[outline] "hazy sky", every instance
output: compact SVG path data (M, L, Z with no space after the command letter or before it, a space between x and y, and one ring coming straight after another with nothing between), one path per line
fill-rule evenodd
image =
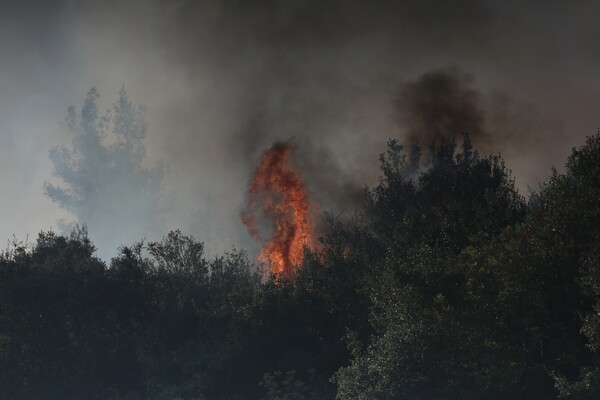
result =
M600 4L597 0L563 1L438 1L208 0L134 1L4 0L0 9L0 137L0 179L2 183L0 239L30 236L56 225L57 218L74 219L43 195L43 183L53 177L48 152L53 145L70 145L71 138L60 126L69 105L80 106L92 85L99 89L102 108L110 108L123 84L134 102L148 106L147 165L161 159L168 167L166 187L172 205L165 218L168 229L180 228L202 240L215 251L251 243L239 219L247 179L261 152L277 140L292 140L298 147L298 160L311 191L325 210L345 208L365 183L372 184L378 175L377 154L385 150L386 138L428 137L430 107L419 99L431 90L459 116L466 109L470 118L447 121L448 115L441 115L441 126L470 130L482 152L501 152L521 188L535 184L548 175L552 164L561 168L572 147L579 145L600 126ZM115 221L115 229L127 229Z

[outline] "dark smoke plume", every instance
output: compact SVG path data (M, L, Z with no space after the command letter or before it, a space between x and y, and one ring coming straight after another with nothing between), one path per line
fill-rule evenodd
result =
M468 76L455 69L446 69L427 73L420 77L417 81L406 84L402 89L398 98L395 102L398 112L398 122L405 131L405 136L408 141L422 146L426 146L450 135L457 137L464 133L469 134L475 142L487 135L484 124L485 120L485 114L481 107L479 94L469 86L470 81Z

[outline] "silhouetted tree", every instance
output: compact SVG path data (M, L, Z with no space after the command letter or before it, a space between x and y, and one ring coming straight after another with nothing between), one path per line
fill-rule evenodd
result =
M371 305L370 320L376 333L366 344L351 334L348 341L353 354L351 366L340 369L336 375L339 399L389 399L482 398L487 392L478 388L478 382L472 379L472 358L460 356L469 352L465 336L467 324L461 320L469 294L465 286L468 282L464 264L456 257L463 251L483 238L495 237L507 227L520 221L525 215L525 201L518 195L513 182L499 157L481 157L471 146L469 138L465 137L459 154L452 139L445 139L432 149L427 165L419 165L419 148L413 148L411 155L403 155L403 147L391 140L387 153L381 156L382 177L378 186L368 191L367 227L373 231L380 242L380 258L372 259L371 278L367 284Z
M562 248L569 250L569 264L564 263L559 279L564 280L575 272L579 284L585 297L580 303L573 318L578 322L583 318L582 333L586 336L588 348L593 351L593 357L586 359L578 358L581 373L577 377L556 371L557 386L563 398L570 399L587 399L600 397L600 210L600 133L587 138L585 145L573 151L566 165L566 173L562 175L555 172L553 176L539 197L540 209L548 215L553 236L560 235ZM560 284L564 293L567 284L573 284L570 279Z

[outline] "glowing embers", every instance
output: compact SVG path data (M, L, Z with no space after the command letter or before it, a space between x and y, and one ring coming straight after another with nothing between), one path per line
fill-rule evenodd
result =
M258 258L259 262L265 263L273 274L291 276L293 269L302 259L304 247L314 247L314 228L311 217L311 212L314 207L310 202L307 191L299 177L293 169L291 157L293 149L288 143L275 143L272 148L263 154L249 184L246 209L242 214L242 219L252 236L263 244Z

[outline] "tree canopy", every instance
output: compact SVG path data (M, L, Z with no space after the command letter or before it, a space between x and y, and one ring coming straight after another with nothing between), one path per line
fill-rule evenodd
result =
M35 243L10 246L0 257L0 397L10 399L254 399L258 400L519 399L592 399L600 395L600 261L600 136L594 135L570 155L564 173L555 172L527 199L520 195L500 156L480 156L466 136L458 147L451 137L431 146L426 154L416 145L408 151L394 139L380 158L382 177L376 186L366 189L364 212L347 220L326 215L320 250L307 249L301 265L290 278L260 277L242 250L207 259L202 243L176 230L160 240L123 247L109 264L98 258L85 229L66 236L42 232ZM94 112L96 93L91 91L83 111L73 150L55 150L66 166L58 176L72 176L69 188L54 194L75 208L86 195L87 163L94 157L111 162L120 151L133 155L141 129L108 147L101 140L101 118L82 117ZM137 171L139 159L124 169ZM115 126L132 126L115 118Z

